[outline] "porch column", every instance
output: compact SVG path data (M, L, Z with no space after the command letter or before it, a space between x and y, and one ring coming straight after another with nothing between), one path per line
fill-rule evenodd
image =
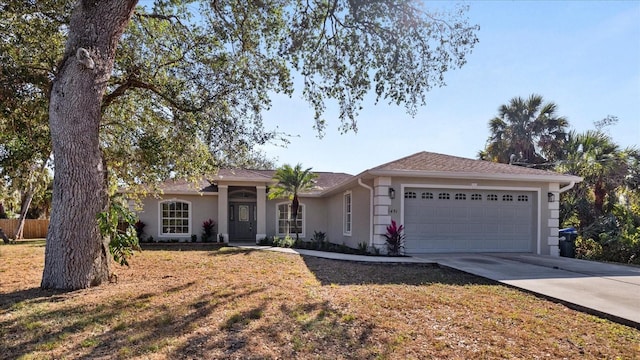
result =
M256 228L256 243L258 243L267 236L266 233L266 186L256 186L256 217L257 221Z
M386 251L386 241L384 235L386 232L386 228L391 222L391 216L389 213L389 208L391 204L391 200L389 197L389 189L391 185L391 177L378 177L374 179L374 197L373 201L374 205L374 229L373 246Z
M546 194L541 195L542 201L548 203L548 214L547 225L548 231L547 244L549 247L549 256L559 256L559 203L560 197L559 188L559 184L555 183L549 184L549 193L553 194L554 200L553 202L549 202Z
M228 185L218 185L218 236L222 235L225 243L229 243L228 220L228 207L229 209L228 200Z

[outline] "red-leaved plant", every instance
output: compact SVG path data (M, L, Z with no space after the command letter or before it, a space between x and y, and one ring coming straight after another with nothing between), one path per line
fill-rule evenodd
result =
M211 219L207 219L209 220L204 221L202 226L203 230L203 234L202 236L203 242L209 242L213 240L213 234L215 226L215 221Z
M403 233L404 225L397 226L396 222L393 219L390 226L389 224L386 229L388 233L384 234L386 239L387 249L387 254L390 256L398 256L402 255L402 249L404 249L404 242L405 236Z

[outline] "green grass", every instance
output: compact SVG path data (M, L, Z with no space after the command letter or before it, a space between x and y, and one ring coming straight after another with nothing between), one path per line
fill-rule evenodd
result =
M345 359L500 358L635 359L640 353L640 334L638 330L604 320L478 277L429 265L391 265L351 263L288 254L217 247L205 247L186 250L177 246L136 253L129 268L114 267L120 281L91 289L64 293L38 289L43 263L43 248L28 243L1 247L5 256L0 264L0 271L4 271L0 288L0 344L2 357L22 359L103 358L306 358Z

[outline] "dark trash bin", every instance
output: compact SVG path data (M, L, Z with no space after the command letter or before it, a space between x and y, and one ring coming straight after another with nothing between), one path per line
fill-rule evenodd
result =
M2 239L5 244L9 244L10 242L9 238L6 235L3 231L1 227L0 229L0 239Z
M560 256L564 257L575 258L575 241L577 237L577 232L575 228L569 227L571 228L559 229L559 244Z

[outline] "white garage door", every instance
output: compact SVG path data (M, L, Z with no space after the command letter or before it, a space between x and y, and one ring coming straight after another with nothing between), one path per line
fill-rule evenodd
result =
M404 195L405 249L407 253L460 252L532 252L535 244L535 215L536 201L535 192L476 190L434 189L406 188Z

